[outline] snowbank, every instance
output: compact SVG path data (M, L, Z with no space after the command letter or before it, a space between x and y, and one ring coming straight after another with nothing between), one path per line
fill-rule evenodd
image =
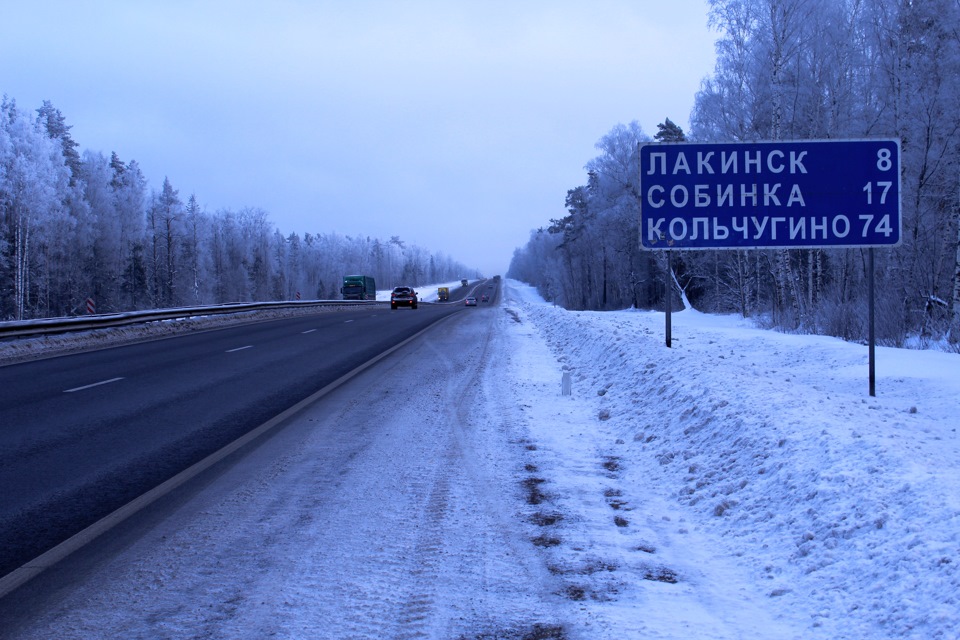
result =
M550 474L557 509L569 513L554 532L569 548L556 547L556 557L570 565L569 547L582 549L583 560L618 568L621 580L588 581L590 607L623 631L660 637L760 637L879 638L900 637L955 638L960 628L960 444L960 355L937 352L877 348L877 398L868 396L867 348L828 337L789 335L753 328L747 320L682 311L673 316L673 349L664 347L664 314L649 312L568 312L545 303L529 286L509 280L504 308L514 319L519 394L530 400L530 427ZM647 587L629 593L624 569L648 580ZM561 371L572 373L573 396L560 396ZM619 537L609 538L609 521L619 516ZM608 471L605 483L596 481L599 465ZM538 340L550 351L534 355Z

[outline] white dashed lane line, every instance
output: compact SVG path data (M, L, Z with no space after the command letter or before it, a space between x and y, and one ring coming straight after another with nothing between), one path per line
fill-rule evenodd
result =
M239 351L248 349L253 348L253 345L247 345L245 346L239 347L232 349L227 350L226 353L231 353Z
M316 329L308 329L310 330L303 331L302 334L308 334L316 331Z
M103 385L108 384L119 381L124 379L122 376L98 382L70 389L64 390L64 393L71 393L84 390Z

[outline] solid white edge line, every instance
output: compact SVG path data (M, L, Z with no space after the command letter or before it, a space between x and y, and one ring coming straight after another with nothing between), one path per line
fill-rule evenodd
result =
M294 416L313 403L420 336L441 322L456 315L450 314L433 322L418 332L357 367L291 407L200 461L138 497L12 572L0 578L0 598L4 597L22 585L111 529L236 451Z
M64 390L63 393L71 393L88 389L122 380L125 379L122 377L118 377L98 382L79 387Z

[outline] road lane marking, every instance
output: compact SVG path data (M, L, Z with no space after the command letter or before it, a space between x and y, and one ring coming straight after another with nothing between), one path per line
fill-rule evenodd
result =
M302 334L308 334L316 331L316 329L312 329L304 331L303 330Z
M244 446L292 418L317 401L345 383L420 337L441 322L450 320L455 314L439 317L422 329L357 367L224 447L97 521L93 524L6 575L0 575L0 599L109 530Z
M62 391L65 393L70 393L84 390L103 385L112 383L124 379L123 377L118 377L98 382L91 384L69 389Z
M349 323L354 321L355 320L352 319L344 321L344 323Z
M231 353L243 350L252 348L254 346L252 345L249 345L245 346L232 349L227 350L226 353Z

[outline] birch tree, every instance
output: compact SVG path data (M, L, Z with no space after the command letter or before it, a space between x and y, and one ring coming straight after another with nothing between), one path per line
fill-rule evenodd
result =
M956 251L953 246L953 234L948 232L956 212L958 152L960 148L960 48L956 34L960 24L960 6L953 0L917 0L912 2L888 0L871 5L866 17L878 67L875 81L880 88L874 97L878 118L870 133L892 135L900 138L902 149L902 199L903 241L882 268L884 306L897 321L890 327L894 340L901 341L911 326L921 325L932 331L940 303L952 295Z
M96 301L98 310L102 312L117 311L121 296L121 280L122 268L119 263L122 253L121 231L112 184L113 170L102 153L84 152L77 180L84 186L83 196L90 210L93 236L89 242L90 250L86 262L91 292Z
M184 268L182 272L182 289L189 292L188 298L191 304L200 305L204 304L207 290L206 277L208 270L206 266L205 254L202 250L203 241L207 234L208 219L200 207L195 194L191 194L184 208L184 235L181 243Z
M427 284L429 279L461 277L468 269L448 257L404 242L397 237L385 241L365 236L350 237L337 233L281 233L270 221L266 211L253 207L207 215L193 194L184 204L168 178L158 190L147 193L147 181L135 159L125 162L115 153L81 152L62 113L47 101L32 115L19 109L14 101L5 97L0 102L0 319L23 319L42 316L83 313L85 297L93 296L100 311L221 302L293 298L299 290L318 298L337 298L343 274L376 272L381 287L394 283Z
M34 275L43 284L43 273L50 273L52 258L34 247L43 247L51 240L50 233L65 230L69 225L69 218L58 196L65 189L69 179L69 171L64 163L60 146L50 138L32 121L18 110L15 103L6 99L0 105L0 126L6 132L0 146L3 182L0 186L0 202L3 208L3 232L7 254L4 260L13 262L11 267L13 298L6 312L15 319L26 319L31 307L39 304L42 292L37 292Z
M148 211L148 229L152 251L150 265L153 298L155 304L166 307L178 304L180 293L177 289L177 278L178 274L181 242L183 237L183 205L179 197L178 191L174 189L168 178L165 178L160 192L152 195Z
M125 164L115 152L111 154L110 165L112 176L110 184L113 193L113 203L119 237L119 253L115 261L115 278L120 284L123 303L120 308L131 309L139 309L141 302L147 298L147 270L145 249L146 235L146 209L146 181L135 159Z

